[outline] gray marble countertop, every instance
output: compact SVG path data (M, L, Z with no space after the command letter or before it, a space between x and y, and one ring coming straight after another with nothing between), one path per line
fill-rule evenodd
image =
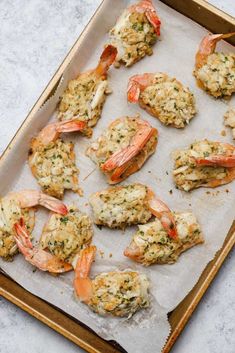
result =
M2 153L8 143L49 80L101 1L97 0L30 0L1 0L0 5L0 21L1 25L0 36L0 125L0 153ZM234 319L235 303L234 295L235 291L235 250L228 257L216 278L203 298L188 324L172 350L172 353L216 353L233 353L235 349L235 323ZM16 351L19 353L64 352L68 353L83 352L82 350L46 326L4 299L0 297L0 353L11 353ZM215 5L234 16L235 16L235 5L234 0L209 0Z

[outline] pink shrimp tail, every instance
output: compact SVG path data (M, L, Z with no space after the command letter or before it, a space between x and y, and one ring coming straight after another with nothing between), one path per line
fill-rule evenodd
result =
M106 46L100 57L100 60L98 65L96 69L95 70L97 74L101 75L105 75L112 64L114 62L117 55L117 48L111 45L107 45L109 46Z
M61 201L53 197L48 195L41 192L38 192L40 196L38 198L38 202L34 204L38 204L37 203L46 208L56 213L58 213L62 215L66 215L68 213L68 209L66 205ZM36 193L36 191L34 190L32 191Z
M134 81L130 80L128 85L127 92L127 98L129 102L134 103L138 102L139 97L140 93L140 87L139 83L138 83Z
M148 191L148 206L153 215L157 217L161 222L163 227L167 232L170 238L177 239L178 236L175 221L174 215L173 214L166 204L154 195L153 191L150 188Z
M203 158L194 158L195 161L198 166L219 166L229 168L234 168L235 166L235 155L231 156L227 156L229 157L223 156L214 156Z
M85 129L87 125L84 121L76 120L76 119L74 120L64 121L57 123L57 125L56 130L61 133L64 132L68 132L81 131Z
M131 258L132 260L139 261L141 260L142 256L140 247L137 246L136 243L132 241L130 245L124 250L124 256Z
M19 223L14 224L14 228L16 233L18 237L17 239L18 241L20 240L23 246L28 247L26 248L32 249L33 247L32 243L29 236L26 226L24 222L23 218L20 218Z
M81 300L86 303L89 303L90 299L92 295L92 289L91 280L89 279L89 275L92 263L94 260L96 252L96 247L94 246L89 246L81 251L80 254L75 270L74 286L76 293Z

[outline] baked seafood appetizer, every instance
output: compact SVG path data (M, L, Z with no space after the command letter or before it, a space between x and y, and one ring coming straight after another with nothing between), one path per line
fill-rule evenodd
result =
M234 140L235 138L235 108L231 107L227 110L227 111L224 116L224 124L232 129L232 136Z
M130 175L138 171L149 157L149 156L153 154L156 148L158 136L158 131L154 128L146 121L142 120L138 116L134 117L125 116L114 120L98 139L92 143L87 150L86 154L94 162L98 165L100 169L106 176L109 184L116 184L126 179Z
M118 53L116 59L116 63L123 63L127 67L132 65L147 55L152 55L153 52L152 47L155 43L160 35L160 27L161 23L151 0L142 0L124 10L122 14L118 19L115 26L110 31L110 43L117 48Z
M15 234L14 238L19 250L27 261L32 265L43 271L47 271L51 273L61 273L69 271L73 268L71 265L61 260L57 257L43 250L38 247L34 247L30 239L30 235L28 231L22 218L15 224Z
M130 244L124 251L124 255L146 266L153 264L171 264L177 261L180 254L186 250L196 245L204 242L200 227L194 215L190 212L185 212L181 213L171 213L175 220L177 233L177 237L172 237L168 235L160 220L157 218L153 221L143 225L138 225L138 231L134 234Z
M72 205L73 206L68 207L68 212L64 217L57 213L52 213L49 218L43 229L42 234L40 240L40 248L48 251L59 259L66 262L72 264L76 263L77 256L83 247L84 247L90 243L92 239L93 233L92 223L89 217L84 213L79 210L76 206Z
M168 76L167 74L159 72L160 73L147 73L140 75L134 75L129 80L127 92L127 97L129 102L134 103L138 102L141 108L145 109L148 113L157 118L166 126L170 125L176 128L184 128L194 116L196 114L195 101L194 95L190 91L188 88L183 86L182 83L175 79Z
M131 225L138 224L144 224L148 222L153 215L158 218L169 236L174 238L177 235L176 230L175 221L172 213L168 207L160 199L156 197L153 191L149 187L139 183L135 183L123 186L117 186L95 193L90 196L89 201L92 207L94 215L94 224L107 226L111 228L124 228Z
M65 190L71 190L80 194L81 194L81 190L78 185L78 175L79 171L75 164L74 144L71 142L66 142L59 138L61 133L76 131L80 131L84 126L84 122L73 120L69 121L52 123L42 129L38 136L31 140L28 160L32 173L45 193L60 199L63 197Z
M121 271L115 271L98 274L94 279L90 279L89 276L91 265L95 257L96 248L95 246L91 246L82 250L76 265L74 283L75 293L80 300L86 304L95 312L100 315L111 315L117 317L130 317L137 311L143 308L147 308L150 304L149 295L149 282L146 276L136 271L129 270Z
M14 226L22 217L27 227L28 232L31 233L34 227L35 210L34 207L40 205L49 209L62 215L66 215L68 210L66 206L62 202L39 191L35 190L24 190L16 192L12 192L8 194L0 199L0 256L7 260L11 260L17 252L17 246L14 237L15 233Z
M83 73L80 73L76 79L70 81L64 93L63 93L59 107L59 112L58 116L59 120L66 120L77 119L85 123L85 126L82 131L85 134L89 136L93 133L91 127L95 126L101 115L103 106L106 98L106 95L111 92L108 86L107 73L109 68L112 64L116 57L117 49L111 45L109 45L104 49L97 67L93 70L87 71Z
M192 144L189 149L177 151L174 154L175 167L174 165L173 175L177 188L186 191L201 187L208 187L212 188L229 183L235 179L235 147L230 144L205 140L197 141Z
M235 53L231 53L215 52L215 48L218 41L235 35L235 31L234 33L222 34L209 34L203 38L200 44L195 60L195 66L194 75L200 87L216 98L226 96L231 96L235 91Z

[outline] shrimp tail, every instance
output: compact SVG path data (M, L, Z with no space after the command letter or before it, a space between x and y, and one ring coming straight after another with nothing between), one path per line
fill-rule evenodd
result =
M87 126L87 124L83 121L79 121L81 120L73 119L75 120L64 121L57 123L56 128L57 131L61 133L64 132L69 132L80 131L84 130Z
M75 291L80 300L88 304L92 295L92 284L90 278L89 280L89 275L92 263L94 260L96 252L96 247L94 246L89 246L81 251L76 265L75 272L74 285Z
M128 257L133 260L139 262L141 262L142 258L142 255L140 247L133 241L132 241L124 251L124 256Z
M158 218L161 222L163 227L167 232L168 236L176 240L178 236L175 221L174 215L173 214L165 203L155 196L152 190L150 188L148 191L148 207L152 214Z
M100 60L97 67L96 67L95 71L99 76L106 75L107 72L109 68L115 60L115 59L117 55L117 48L111 45L107 45L109 46L106 46L100 57Z
M145 14L147 18L154 28L157 35L158 36L160 36L160 33L161 21L157 15L156 11L154 10L147 10L145 13Z
M195 161L198 166L219 166L227 168L234 168L235 166L235 155L231 155L233 156L214 156L202 158L194 158Z
M63 202L40 191L36 190L26 189L27 190L22 190L17 192L13 192L8 195L11 197L17 199L20 203L20 207L23 208L28 208L33 207L39 205L43 206L55 212L60 214L65 215L69 212L67 208Z
M134 103L138 102L141 90L140 91L140 87L139 83L136 82L130 79L128 84L127 93L127 98L129 102Z
M58 213L62 215L66 215L68 212L67 206L61 201L53 197L48 195L41 192L39 192L40 194L38 200L38 204L56 213Z
M233 33L221 34L209 34L203 38L199 46L198 52L197 52L195 60L195 65L198 69L204 65L208 56L214 52L217 42L221 40L221 39L225 39L235 35L235 32L231 32Z
M19 223L16 223L14 226L15 231L18 236L20 239L22 245L27 248L32 249L33 247L31 240L24 222L23 218L20 218Z
M18 247L20 251L23 255L26 261L27 261L38 268L43 271L47 271L51 273L61 273L69 271L73 268L71 265L59 259L55 256L41 249L33 247L31 242L25 225L23 219L21 219L20 222L15 224L14 226L16 234L15 234L14 238Z

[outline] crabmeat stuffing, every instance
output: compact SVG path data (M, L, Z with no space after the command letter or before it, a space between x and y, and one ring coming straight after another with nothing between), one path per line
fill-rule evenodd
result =
M94 216L94 222L98 225L102 225L107 226L111 228L124 228L129 225L146 223L151 217L151 213L147 206L148 198L147 194L148 188L141 184L136 183L125 186L109 188L103 191L92 194L89 200L93 210Z
M199 82L204 88L207 91L214 97L231 96L235 91L235 54L231 53L229 54L225 54L221 52L215 52L207 57L204 65L194 71L194 75Z
M75 192L82 193L78 185L78 176L79 171L75 164L74 144L70 142L66 142L60 139L58 139L47 144L40 143L38 139L36 138L31 141L31 148L29 152L29 164L33 173L44 192L61 199L63 196L65 190L72 190Z
M107 315L107 314L119 317L131 317L138 309L149 307L149 294L148 296L149 283L147 277L143 274L139 274L138 272L130 271L116 272L103 273L95 277L92 281L92 296L90 300L89 305L95 312L101 315Z
M86 245L90 243L93 235L92 223L90 219L86 214L81 212L75 207L71 206L68 210L67 216L62 216L59 214L53 213L44 227L40 241L40 245L42 249L47 249L51 253L61 260L72 263L76 255L78 255L81 249Z
M140 106L149 111L152 115L157 117L164 125L171 125L177 128L183 128L193 118L196 113L195 104L195 100L194 96L187 87L184 87L179 81L174 78L170 78L169 76L163 73L158 73L154 75L152 83L145 88L140 94L139 100Z
M59 120L63 120L78 119L82 121L86 122L88 127L93 127L97 122L101 115L103 105L105 101L106 95L111 92L108 87L108 81L103 78L105 77L97 77L97 75L92 72L85 74L81 75L76 79L70 81L67 88L62 96L62 98L59 107L59 114L58 116Z

